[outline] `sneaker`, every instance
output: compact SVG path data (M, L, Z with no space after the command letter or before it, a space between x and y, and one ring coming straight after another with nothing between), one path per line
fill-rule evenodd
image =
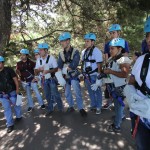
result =
M41 107L41 109L45 109L45 105L43 105L45 104L41 105L40 109Z
M90 109L91 112L96 112L96 108L92 107Z
M30 112L33 110L33 107L29 107L27 111Z
M74 112L76 110L72 107L69 107L67 110L67 112Z
M96 113L97 115L101 114L101 109L96 109Z
M111 106L112 105L107 103L101 108L105 109L109 109Z
M15 122L20 122L22 119L22 117L18 118L15 118Z
M113 124L112 124L108 126L107 131L110 132L116 132L117 133L121 131L121 128L119 127L117 127Z
M125 114L122 118L122 121L126 120Z
M7 128L7 133L11 133L14 129L14 125L10 126Z
M51 115L53 112L54 111L48 111L45 115L46 117Z
M80 109L80 113L82 117L86 117L87 116L87 112L83 109Z

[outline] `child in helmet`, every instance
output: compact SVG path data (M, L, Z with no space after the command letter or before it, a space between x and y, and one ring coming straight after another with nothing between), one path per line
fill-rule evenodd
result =
M82 51L82 71L84 78L86 87L87 87L89 95L91 102L90 107L91 111L92 111L98 115L101 114L102 100L102 91L101 93L102 80L98 78L101 74L103 58L102 57L102 52L95 46L96 36L94 33L89 33L84 36L85 44L85 48L87 48Z
M111 61L108 65L108 68L104 69L104 73L109 75L113 82L114 83L109 84L109 87L110 93L114 101L115 111L115 118L113 123L108 127L108 131L111 132L120 132L122 119L122 116L124 108L124 101L123 103L125 96L124 98L123 90L126 84L126 79L128 75L130 68L131 61L128 57L123 55L122 52L124 50L125 46L125 40L121 38L115 38L109 43L110 49Z
M121 27L119 24L113 24L109 27L109 31L111 39L111 40L115 38L119 38L120 37ZM105 106L104 104L103 109L107 109L111 106L112 102L110 93L109 93L109 89L107 87L110 82L107 82L107 80L105 80L106 82L106 86L105 93L107 93L109 94L105 94L109 96L105 98L108 98L108 101L107 99ZM105 44L104 49L104 51L105 61L107 65L107 62L110 56L110 49L109 45L110 41L109 41ZM129 50L129 46L127 41L125 41L125 47L123 51L122 50L122 54L125 56L128 56Z

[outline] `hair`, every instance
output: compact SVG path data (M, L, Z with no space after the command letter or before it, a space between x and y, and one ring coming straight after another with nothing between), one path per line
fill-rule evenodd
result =
M134 55L138 57L141 56L141 52L137 51L136 52L135 50Z
M149 35L150 37L150 32L147 32L146 35L146 39Z
M126 51L124 50L126 49L120 46L115 46L119 49L120 48L121 49L121 53L125 53Z

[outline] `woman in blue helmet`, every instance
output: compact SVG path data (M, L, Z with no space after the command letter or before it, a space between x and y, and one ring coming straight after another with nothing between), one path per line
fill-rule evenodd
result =
M142 54L144 54L148 52L149 52L150 46L150 36L149 32L150 32L149 26L150 22L150 16L145 23L144 29L145 35L146 33L146 38L142 41L142 45L141 48L142 46L141 52L142 50Z
M126 84L126 79L128 75L130 68L131 61L127 56L123 56L122 51L124 50L125 46L125 40L121 38L116 38L112 40L109 45L110 46L110 50L111 60L108 65L108 68L104 69L104 73L108 75L111 78L112 82L108 87L110 93L114 101L115 111L115 118L113 124L112 124L108 127L108 131L111 132L120 132L122 119L122 116L124 108L124 98L123 90Z
M109 31L111 40L115 38L119 38L120 37L121 27L119 24L113 24L109 27ZM105 98L108 99L106 103L103 107L103 109L107 109L111 106L112 102L109 91L108 92L107 86L110 82L106 80L105 83L106 81L106 85L105 96L106 94ZM110 60L108 60L110 57L110 49L109 45L110 41L109 41L105 44L104 49L105 63L108 64L106 63ZM129 46L127 41L125 39L125 47L123 51L122 52L124 56L128 56L129 50ZM124 118L124 115L121 117Z

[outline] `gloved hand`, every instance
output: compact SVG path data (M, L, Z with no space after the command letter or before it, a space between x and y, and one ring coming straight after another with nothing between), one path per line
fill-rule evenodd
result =
M150 99L148 98L141 100L137 100L133 103L131 105L130 110L137 115L138 115L145 118L150 119Z
M91 89L94 91L96 91L98 88L99 87L103 86L102 85L102 81L103 80L99 79L100 80L96 79L96 83L91 85Z
M61 86L65 86L66 82L62 75L62 72L61 71L57 71L55 74L56 78L57 78L58 82Z
M68 69L67 71L68 67L63 67L62 70L62 74L67 75L68 73Z

